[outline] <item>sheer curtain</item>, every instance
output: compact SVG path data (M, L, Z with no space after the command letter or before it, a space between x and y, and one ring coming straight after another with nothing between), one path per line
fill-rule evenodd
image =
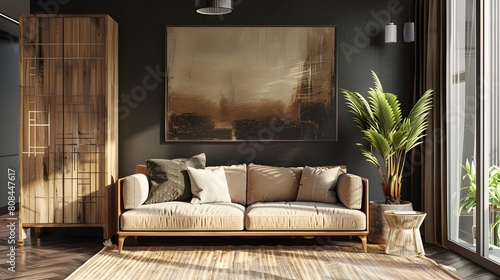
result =
M412 188L412 199L416 208L420 206L421 211L427 212L427 216L422 227L426 242L438 244L447 247L447 215L446 202L447 198L446 145L446 21L446 0L415 0L415 68L414 91L414 102L429 88L434 90L433 108L429 118L429 125L423 145L413 151L411 180Z

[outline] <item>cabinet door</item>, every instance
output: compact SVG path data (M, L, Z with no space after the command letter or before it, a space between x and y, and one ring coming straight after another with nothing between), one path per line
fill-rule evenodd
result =
M21 17L20 68L20 119L21 125L20 144L22 174L21 178L22 194L21 199L23 223L106 223L105 164L105 144L107 116L106 101L105 21L103 17Z
M103 30L104 21L98 17L91 17L87 18L64 18L64 25L64 116L64 139L63 146L65 162L64 169L64 223L103 223L105 211L101 208L105 205L104 178L105 139L106 110L104 101L105 79L105 44Z
M62 42L63 30L62 32L63 22L61 18L44 18L22 17L21 22L20 55L20 144L21 186L22 190L21 203L22 207L21 218L24 223L47 223L62 222L63 215L62 202L60 196L62 189L62 163L63 152L61 148L55 144L62 132L63 109L62 105L63 79L57 78L62 76L63 67Z

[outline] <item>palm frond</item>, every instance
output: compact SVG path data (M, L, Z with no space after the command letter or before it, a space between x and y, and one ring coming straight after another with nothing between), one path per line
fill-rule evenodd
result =
M394 121L396 124L400 124L402 120L402 116L401 105L396 95L391 93L386 93L385 96L389 105L391 108L391 112L393 113L394 117Z
M373 114L367 101L361 94L344 89L340 89L344 94L349 112L353 113L353 119L357 126L360 130L364 130L369 128L373 126L374 120Z
M429 112L432 108L432 98L433 90L429 89L423 94L415 104L409 113L407 118L412 122L414 122L414 120L423 118L426 119Z
M421 144L422 140L425 136L425 134L424 133L428 126L428 121L423 117L419 119L418 119L413 122L408 119L410 126L409 126L407 147L406 145L405 150L408 151Z
M375 87L374 90L378 92L384 92L382 85L376 73L372 70L371 72L372 76L373 81L374 79L374 83Z
M422 142L422 138L426 136L424 133L428 126L428 115L432 107L432 90L427 90L422 96L416 103L410 112L407 118L410 123L410 129L408 137L408 143L406 149L408 151L421 144Z
M406 147L408 142L408 134L409 128L408 126L404 126L402 125L399 130L391 132L389 135L390 144L391 143L395 150L405 150Z
M388 140L383 135L378 132L374 130L366 130L362 132L364 133L364 139L366 139L371 146L378 152L384 161L386 161L393 153L394 152Z
M358 143L357 144L363 156L365 156L368 162L369 162L376 166L379 170L382 168L378 160L373 153L365 148L362 144Z
M386 96L391 94L382 93L378 92L375 92L369 96L370 104L375 119L379 125L378 129L377 131L385 137L387 137L390 131L394 129L397 124L395 121L395 116L389 103Z

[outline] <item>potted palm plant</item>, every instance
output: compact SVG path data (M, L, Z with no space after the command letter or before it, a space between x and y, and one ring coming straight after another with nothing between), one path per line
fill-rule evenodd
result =
M492 165L488 171L488 193L490 212L490 243L496 246L500 246L500 166ZM467 190L467 195L460 199L459 213L464 209L468 212L472 211L476 206L476 178L475 165L473 160L469 161L468 158L463 168L465 172L463 179L467 179L468 183L465 187ZM472 235L475 240L475 225L473 225L473 230Z
M376 73L372 71L372 75L374 82L374 87L368 90L368 100L359 93L342 89L347 104L348 110L352 113L355 124L362 132L364 141L356 143L368 161L377 167L381 181L382 189L385 201L381 202L370 201L370 230L368 238L372 243L385 243L388 230L386 222L383 216L383 211L388 209L383 205L404 205L402 210L412 210L412 205L401 200L402 192L402 180L406 157L408 152L422 143L424 133L428 126L428 114L432 107L432 90L427 90L414 105L407 117L403 118L400 102L395 94L385 92Z

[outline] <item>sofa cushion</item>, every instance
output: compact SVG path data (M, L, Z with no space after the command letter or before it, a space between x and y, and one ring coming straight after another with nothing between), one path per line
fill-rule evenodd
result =
M229 194L228 186L225 175L224 168L222 167L216 168L212 170L201 169L197 169L188 167L188 173L190 178L191 186L191 191L194 196L191 201L191 203L202 203L225 202L231 202L231 198Z
M143 204L146 200L148 196L149 190L149 184L147 176L143 174L134 174L124 178L122 193L124 209L134 209Z
M282 201L295 201L297 195L302 168L300 167L277 167L253 164L248 164L247 204L250 205L257 202Z
M361 209L362 205L362 201L363 191L362 181L361 177L351 174L347 173L339 176L337 183L336 189L339 200L348 208L353 209Z
M248 230L362 230L366 229L366 215L361 211L349 209L339 203L335 204L315 202L267 202L263 203L256 203L247 207L246 211L245 228Z
M247 168L246 164L240 164L238 165L222 166L224 169L226 179L232 203L238 203L242 205L246 205L247 178ZM205 168L211 170L217 168L217 166L210 166Z
M145 203L148 204L177 200L182 201L188 201L192 198L189 175L188 176L187 167L191 167L201 169L205 167L206 159L205 154L203 153L189 158L167 159L148 159L146 162L150 176L151 183L149 196Z
M192 204L188 202L172 201L163 203L151 204L144 204L135 209L124 212L121 216L121 230L138 231L190 231L231 230L244 230L244 221L245 207L239 204L227 203L197 204Z
M296 200L301 201L317 202L334 203L338 201L334 190L339 172L340 166L330 168L324 167L313 167L305 166L302 173L299 185L299 188Z

